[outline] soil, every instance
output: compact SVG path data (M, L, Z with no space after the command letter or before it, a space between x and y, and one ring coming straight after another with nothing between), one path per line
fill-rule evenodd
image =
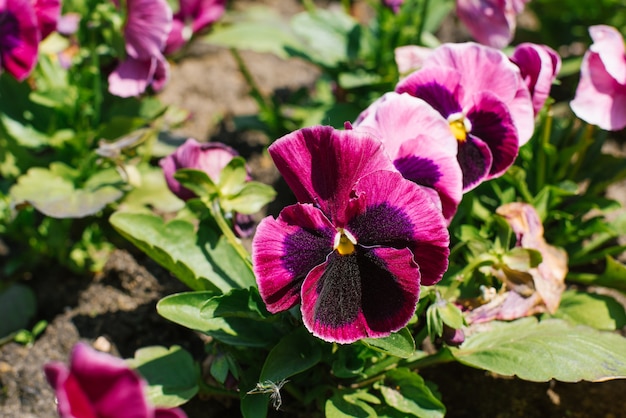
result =
M27 282L36 293L39 309L38 318L50 322L45 331L30 347L11 342L0 346L0 418L45 418L57 416L53 392L46 382L42 370L43 363L56 360L66 362L72 346L79 341L86 341L102 350L124 358L132 357L137 349L150 345L181 345L200 362L204 359L203 337L162 318L156 313L155 304L161 297L187 289L177 279L139 251L128 245L113 252L102 272L90 277L79 277L51 266L41 271L36 271ZM424 377L437 384L448 410L448 417L498 418L517 417L578 417L626 418L626 380L569 384L558 382L536 383L498 376L456 364L448 364L421 371ZM257 132L237 132L232 122L232 116L255 114L257 106L248 95L248 88L228 50L203 46L192 50L189 56L172 66L172 78L160 96L163 101L191 110L194 116L178 134L204 140L222 140L236 147L250 162L254 177L283 188L276 171L263 150L269 139ZM316 69L299 60L283 61L271 55L243 52L242 56L263 91L268 92L311 86L318 74ZM195 399L184 407L190 418L241 416L235 405L226 405L213 400ZM263 0L286 16L302 8L296 0ZM625 187L614 189L614 197L625 199ZM250 2L232 1L232 8L248 7ZM269 207L269 213L276 213L281 207Z

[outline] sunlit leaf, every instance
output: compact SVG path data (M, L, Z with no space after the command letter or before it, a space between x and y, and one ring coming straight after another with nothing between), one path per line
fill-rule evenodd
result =
M379 338L366 338L361 341L370 347L377 350L397 357L406 358L412 355L415 350L415 342L410 332L406 327L397 332L393 333L387 337Z
M626 324L626 312L623 305L619 303L616 299L606 295L569 290L564 292L558 309L551 317L564 319L575 324L586 325L598 329L611 331L623 328Z
M405 416L413 416L421 418L443 418L446 410L441 400L436 397L422 378L416 373L404 368L390 370L387 374L386 384L380 386L380 390L387 404L398 411L405 413Z

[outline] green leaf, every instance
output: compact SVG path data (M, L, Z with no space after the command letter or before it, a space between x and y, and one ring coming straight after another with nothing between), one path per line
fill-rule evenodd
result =
M449 348L457 361L470 366L483 369L507 376L516 375L522 379L533 381L547 381L554 379L566 382L576 382L581 380L600 381L626 377L626 339L616 334L598 331L589 327L575 326L559 319L551 319L538 322L533 316L510 322L491 322L488 329L469 335L459 348Z
M191 399L199 390L197 382L200 376L200 372L191 355L185 350L178 346L173 346L168 349L160 346L142 347L135 352L134 358L129 360L129 364L139 372L148 381L147 397L154 405L162 407L175 407L183 404Z
M179 169L174 174L174 178L182 185L193 192L199 197L211 197L216 195L218 191L217 187L207 173L199 170L191 169Z
M360 340L367 346L379 351L401 358L407 358L411 356L415 350L415 342L410 332L407 328L403 328L397 332L393 333L387 337L379 338L367 338Z
M201 315L206 318L223 317L234 317L258 319L258 320L266 318L272 315L267 310L264 303L259 294L257 288L253 287L247 289L233 289L227 294L216 296L208 300L201 308Z
M208 317L202 314L202 309L207 302L207 297L214 297L221 298L221 296L211 292L187 292L179 294L171 295L160 300L157 305L157 312L165 318L184 326L207 334L225 343L237 346L266 347L273 345L281 336L270 322L264 322L259 318L252 318L232 316L228 317Z
M537 250L519 247L515 247L502 256L502 261L504 265L514 270L526 272L531 268L537 267L541 263L543 258L541 253Z
M241 157L234 157L223 169L220 174L218 185L220 196L230 196L237 195L242 189L248 176L245 160Z
M36 299L34 293L29 287L17 283L9 286L0 293L0 318L3 318L0 322L0 338L8 335L15 331L25 328L36 313Z
M135 211L142 210L146 208L153 208L163 212L176 212L184 207L184 202L174 195L168 188L163 172L160 168L151 166L147 164L143 164L138 167L141 178L141 184L129 192L122 201L120 206L126 211Z
M566 279L589 285L601 286L621 290L622 292L626 292L626 266L613 258L614 257L606 256L606 264L604 272L600 274L594 274L582 273L584 274L569 273Z
M597 329L611 331L620 329L626 325L626 311L622 305L616 300L610 296L598 294L569 290L563 293L558 310L551 317L564 319L572 323L577 324L586 325Z
M322 356L321 350L319 344L304 327L300 327L290 334L282 338L275 347L271 350L266 359L261 372L259 380L262 382L267 381L271 381L275 383L302 372L312 367L320 361Z
M388 384L380 386L380 390L387 404L395 409L408 415L423 418L443 418L445 414L446 410L443 404L433 393L423 379L416 373L404 368L398 368L388 372L386 381Z
M254 275L247 269L237 265L239 258L233 249L219 233L207 227L202 227L197 235L192 224L183 220L176 220L166 223L157 215L117 212L110 217L110 221L117 231L161 265L178 277L181 281L194 290L219 290L223 292L227 292L234 288L244 288L255 284Z
M352 399L348 400L342 393L335 393L331 398L326 401L324 410L326 418L350 418L354 417L373 418L377 416L376 411L366 403L361 401L356 401Z
M0 114L0 123L2 124L3 130L6 134L12 138L21 146L29 148L39 148L48 145L49 140L47 136L36 130L31 126L26 126L4 114Z
M232 197L225 196L220 201L222 208L226 211L233 211L244 214L253 214L259 211L267 204L274 200L277 192L269 185L253 181L251 181L246 183L238 193Z
M285 60L290 56L287 52L287 48L300 48L300 43L287 23L277 14L275 10L268 7L257 6L248 8L242 13L228 15L234 22L230 25L217 28L204 38L206 42L215 45L243 50L250 50L262 53L272 53Z
M82 188L78 188L69 180L53 168L49 169L35 167L28 170L26 174L18 178L17 183L10 189L10 194L16 205L28 203L45 215L55 218L80 218L95 214L101 210L107 205L120 199L123 194L119 187L121 180L118 175L116 179L112 178L106 183L94 179L88 180Z

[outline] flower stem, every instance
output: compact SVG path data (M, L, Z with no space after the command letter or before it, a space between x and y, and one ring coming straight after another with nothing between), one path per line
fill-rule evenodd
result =
M219 203L219 199L215 198L207 206L213 218L217 224L225 238L234 249L243 261L247 268L252 272L253 272L252 264L249 253L243 246L232 230L230 226L224 217Z
M542 189L545 183L546 163L545 147L549 144L551 135L553 118L552 109L550 108L547 112L544 122L543 132L542 130L541 140L539 144L536 157L537 165L536 179L535 186L536 186L535 193L536 195Z

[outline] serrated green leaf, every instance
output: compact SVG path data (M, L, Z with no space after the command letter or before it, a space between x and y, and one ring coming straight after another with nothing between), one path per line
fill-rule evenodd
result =
M443 418L446 410L443 404L432 392L421 376L405 368L393 369L387 373L386 385L381 385L379 389L384 398L386 403L393 408L410 416L422 418Z
M111 203L116 201L122 197L123 192L120 188L121 180L119 176L109 184L94 179L87 183L81 188L76 188L74 184L64 176L60 175L52 169L48 169L35 167L28 170L26 174L18 178L17 183L10 189L10 195L16 205L28 203L45 215L56 218L80 218L95 214Z
M149 346L137 350L133 359L128 360L129 364L139 372L148 382L147 396L154 405L162 407L175 407L187 402L199 391L197 383L200 372L191 355L185 350L178 346L173 346L169 348L158 346Z
M237 264L239 257L222 236L207 226L202 228L196 233L193 224L183 220L176 220L166 223L157 215L117 212L110 217L110 221L117 231L161 265L177 276L181 281L194 290L219 290L226 293L234 288L245 288L255 284L254 276L248 269Z
M415 342L410 332L407 328L403 328L397 332L393 333L387 337L379 338L367 338L360 340L367 346L379 351L401 358L407 358L411 356L415 350Z
M226 211L232 211L244 214L253 214L259 211L267 204L274 200L277 192L270 186L259 182L251 181L245 183L241 190L234 196L230 197L223 197L220 202L222 208Z
M626 312L623 306L615 299L606 295L568 290L563 293L558 310L551 316L555 318L565 319L571 323L585 325L601 330L613 331L626 326Z
M600 381L626 377L626 339L616 334L598 331L592 328L581 326L575 326L563 320L551 319L538 322L533 316L510 322L492 321L487 329L469 335L459 348L449 348L457 361L470 366L483 369L507 376L515 375L525 380L536 381L547 381L554 379L566 382L576 382L581 380Z

